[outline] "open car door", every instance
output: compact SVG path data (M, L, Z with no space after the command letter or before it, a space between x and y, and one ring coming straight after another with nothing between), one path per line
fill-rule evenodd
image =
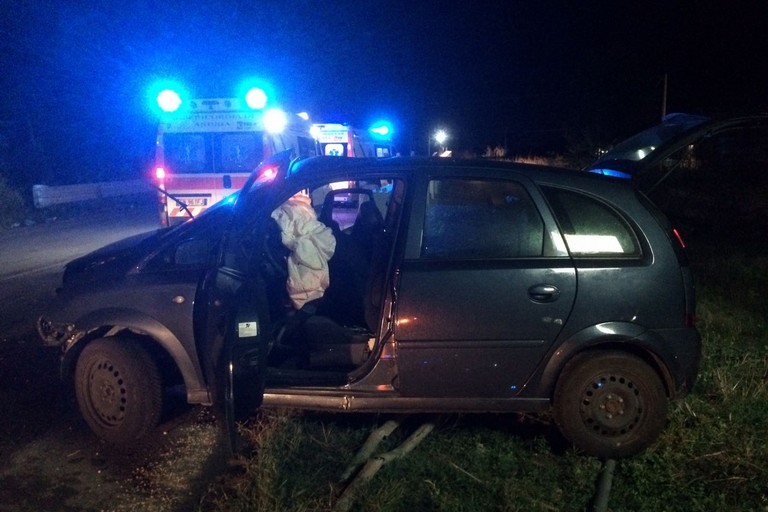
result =
M223 235L217 267L210 270L200 291L195 321L203 331L198 350L205 369L214 404L225 423L230 449L234 452L238 450L237 422L246 418L261 405L264 388L267 356L273 340L269 326L269 310L259 257L259 240L263 240L263 231L267 227L254 224L251 214L254 202L269 195L269 184L279 173L282 177L290 164L290 152L282 152L262 163L253 173L237 197L232 218Z

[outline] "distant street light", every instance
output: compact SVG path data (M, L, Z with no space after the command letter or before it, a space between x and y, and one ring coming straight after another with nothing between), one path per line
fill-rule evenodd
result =
M432 155L431 154L431 138L433 138L437 142L440 147L438 152L438 156L442 152L442 148L444 144L448 137L448 135L446 131L442 129L438 129L430 139L428 139L428 156Z

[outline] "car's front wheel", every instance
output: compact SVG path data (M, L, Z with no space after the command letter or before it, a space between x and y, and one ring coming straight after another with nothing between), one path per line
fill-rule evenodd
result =
M616 458L634 455L647 447L657 438L665 426L667 401L664 387L656 371L636 355L613 351L581 353L567 364L557 382L554 397L554 419L566 439L585 454L603 458Z
M81 414L95 434L104 440L117 444L127 444L140 438L157 426L162 409L162 380L156 363L142 347L131 340L116 338L102 338L92 342L84 349L77 362L75 373L75 392Z

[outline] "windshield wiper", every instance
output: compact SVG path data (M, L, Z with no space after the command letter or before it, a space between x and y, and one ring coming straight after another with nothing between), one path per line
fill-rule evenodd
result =
M186 213L191 219L195 218L193 214L186 203L174 195L171 194L157 185L153 185L151 186L157 190L167 198L171 199L176 202L180 209Z

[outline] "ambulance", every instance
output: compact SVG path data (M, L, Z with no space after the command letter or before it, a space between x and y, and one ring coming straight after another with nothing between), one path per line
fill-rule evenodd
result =
M391 137L391 130L388 124L381 122L366 130L358 129L346 124L336 123L314 123L311 128L313 136L317 142L319 154L327 156L362 157L373 157L380 158L394 156Z
M279 109L267 108L266 95L261 89L251 89L241 98L207 98L186 100L178 93L167 88L158 94L156 100L161 111L156 143L154 177L160 193L161 225L178 224L196 216L214 204L233 196L241 188L250 172L264 160L284 150L293 150L295 156L311 156L316 154L316 144L310 132L311 125L306 114L289 114Z

